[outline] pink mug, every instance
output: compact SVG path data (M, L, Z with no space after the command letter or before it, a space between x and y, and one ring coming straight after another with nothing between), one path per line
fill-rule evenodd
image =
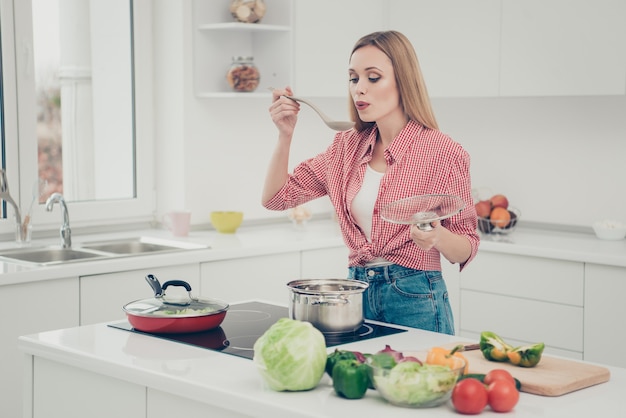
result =
M164 215L164 223L167 228L171 231L174 236L187 236L189 232L191 215L190 211L181 210L179 211L173 211L169 212Z

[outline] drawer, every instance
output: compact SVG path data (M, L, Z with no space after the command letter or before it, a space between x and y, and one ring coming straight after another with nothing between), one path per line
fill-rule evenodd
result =
M583 307L584 295L584 263L535 257L531 257L497 253L480 252L476 257L461 274L460 285L462 289L468 289L490 293L577 306Z
M530 343L543 342L548 346L560 349L583 352L583 308L574 306L543 302L521 298L482 293L469 290L461 290L461 304L460 327L462 333L466 332L479 333L483 331L491 331L500 335L506 340L518 340Z
M299 279L300 275L300 252L295 252L279 254L270 254L262 256L213 261L201 263L201 287L203 294L232 303L252 300L263 301L287 306L289 299L289 291L287 285L289 281Z

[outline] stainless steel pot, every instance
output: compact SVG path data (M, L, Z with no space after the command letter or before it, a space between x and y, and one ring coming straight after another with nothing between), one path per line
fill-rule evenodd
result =
M360 328L363 322L363 293L369 285L365 282L347 279L306 279L290 281L287 285L290 291L289 318L310 322L323 333L329 334L354 332Z

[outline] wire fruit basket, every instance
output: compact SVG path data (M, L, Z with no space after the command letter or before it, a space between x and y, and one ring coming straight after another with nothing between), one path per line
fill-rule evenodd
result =
M483 217L478 217L478 229L481 233L488 234L510 234L515 231L519 220L521 216L521 211L513 207L508 207L508 211L511 219L506 222L501 221Z

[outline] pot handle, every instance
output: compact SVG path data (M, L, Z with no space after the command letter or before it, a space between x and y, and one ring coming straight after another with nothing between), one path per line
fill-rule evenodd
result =
M164 287L162 287L158 279L152 274L148 274L145 278L146 280L153 290L156 298L161 298L163 295Z
M188 282L181 280L169 280L171 281L167 281L161 286L164 292L166 288L170 286L181 286L185 288L188 292L191 292L191 287Z
M338 298L326 299L322 297L323 298L321 298L317 300L313 300L310 305L329 305L348 304L350 300L340 297Z

